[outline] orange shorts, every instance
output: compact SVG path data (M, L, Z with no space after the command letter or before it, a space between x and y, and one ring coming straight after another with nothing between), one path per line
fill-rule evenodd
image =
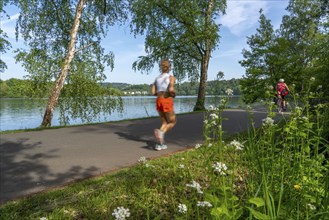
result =
M174 110L174 103L172 98L164 98L158 97L156 100L156 107L157 111L164 112L173 112Z

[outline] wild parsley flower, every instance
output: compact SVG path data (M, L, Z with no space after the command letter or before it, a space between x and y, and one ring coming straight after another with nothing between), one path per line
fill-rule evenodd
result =
M244 147L243 144L242 144L239 142L235 140L231 141L232 142L228 145L235 147L236 150L243 150Z
M143 156L139 158L138 162L144 164L148 161L146 160L145 156Z
M274 124L274 120L272 118L268 117L262 120L263 121L263 125L266 126L266 125L271 126Z
M187 187L195 188L199 194L203 194L203 190L202 192L200 184L193 180L192 183L193 184L186 184Z
M224 92L229 96L233 96L233 90L229 88Z
M309 204L306 205L311 209L309 210L316 210L316 207L313 205L309 203Z
M201 147L203 145L200 144L196 144L195 147L195 149L197 149Z
M228 168L227 167L224 163L218 162L216 162L213 166L213 167L215 170L215 172L217 172L222 175L225 175Z
M197 201L197 206L200 207L212 207L212 204L207 201Z
M130 217L130 213L129 209L125 209L124 207L118 207L113 211L112 216L114 216L116 220L124 220L129 217Z
M178 212L185 214L187 211L187 206L184 204L179 204L178 207Z

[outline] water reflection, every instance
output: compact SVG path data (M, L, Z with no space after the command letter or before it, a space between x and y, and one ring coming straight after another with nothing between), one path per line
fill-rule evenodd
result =
M47 100L45 99L1 99L0 110L0 131L21 129L36 128L41 124L42 119ZM102 116L94 122L116 121L120 120L129 119L157 116L158 114L155 108L155 97L147 96L142 96L138 97L134 96L135 97L123 97L123 112L115 111L109 116ZM192 112L197 98L198 97L190 96L179 96L175 98L175 112L179 113ZM244 106L244 105L240 97L232 97L229 101L227 107L236 108ZM216 97L206 97L205 106L214 105L219 102L220 98ZM55 126L60 125L59 120L59 112L55 110L52 125ZM70 124L82 124L82 120L76 120L70 119Z

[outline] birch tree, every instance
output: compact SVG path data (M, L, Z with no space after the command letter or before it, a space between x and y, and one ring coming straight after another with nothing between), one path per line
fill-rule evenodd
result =
M78 118L89 121L96 117L101 113L111 113L121 103L119 99L104 99L105 93L100 84L107 78L104 72L106 66L113 68L114 56L112 52L105 54L105 50L101 46L101 39L106 36L109 27L126 19L125 7L123 1L115 0L94 1L90 0L53 0L49 1L37 0L12 0L21 10L17 25L17 37L21 34L29 49L21 49L17 50L16 60L22 63L28 74L27 78L31 79L34 83L35 95L40 96L48 95L49 98L41 125L43 127L51 126L54 109L58 105L60 110L61 122L65 124L69 123L69 118ZM49 83L55 83L51 90L49 87Z

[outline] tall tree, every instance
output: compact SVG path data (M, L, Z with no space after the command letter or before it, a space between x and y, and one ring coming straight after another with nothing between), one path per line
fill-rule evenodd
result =
M59 100L59 104L63 103L60 114L64 118L82 116L86 116L88 121L91 117L80 112L89 112L92 116L103 111L110 113L117 103L111 99L105 99L102 97L106 94L101 88L100 84L106 77L104 73L105 66L113 67L114 56L111 52L106 54L100 43L101 39L106 35L109 26L126 19L124 2L119 0L106 0L102 1L82 0L77 1L55 0L50 1L36 0L14 0L15 3L21 10L17 25L17 34L21 33L23 38L28 44L30 50L18 50L16 59L21 62L29 74L28 77L34 81L39 95L49 94L49 99L41 126L50 126L54 110ZM55 80L55 85L51 90L46 84ZM72 85L64 92L61 92L67 85ZM61 120L65 123L69 120Z
M270 50L274 48L275 42L275 36L274 32L273 27L270 20L266 18L261 9L259 21L260 25L257 29L257 33L253 35L247 39L247 43L251 49L249 50L244 49L242 52L244 60L240 61L241 65L246 68L246 72L244 77L240 82L244 96L243 98L245 102L250 103L256 101L257 98L263 98L264 91L264 87L269 84L268 80L276 72L275 68L270 61L273 57L273 55Z
M295 90L297 93L307 91L306 85L308 85L311 77L322 79L326 78L328 68L329 68L327 56L328 40L328 9L322 5L323 2L319 0L291 0L288 5L287 9L290 14L283 17L281 25L279 29L273 32L270 22L261 13L260 20L260 26L256 34L247 39L251 51L243 50L244 60L240 61L241 65L246 68L246 75L241 82L242 89L245 101L249 102L253 102L260 98L265 98L264 88L275 84L280 78L284 78L287 83L296 85ZM270 38L265 30L267 26L271 33Z
M204 110L204 106L206 85L209 61L213 50L218 46L220 36L219 35L220 25L216 23L216 19L225 12L226 4L226 0L177 1L175 0L160 0L156 1L150 0L130 0L130 8L132 12L132 26L135 34L145 34L145 48L147 55L140 57L133 65L133 69L148 72L163 58L168 58L172 60L174 75L180 80L186 77L193 80L199 80L199 88L197 101L194 110Z

